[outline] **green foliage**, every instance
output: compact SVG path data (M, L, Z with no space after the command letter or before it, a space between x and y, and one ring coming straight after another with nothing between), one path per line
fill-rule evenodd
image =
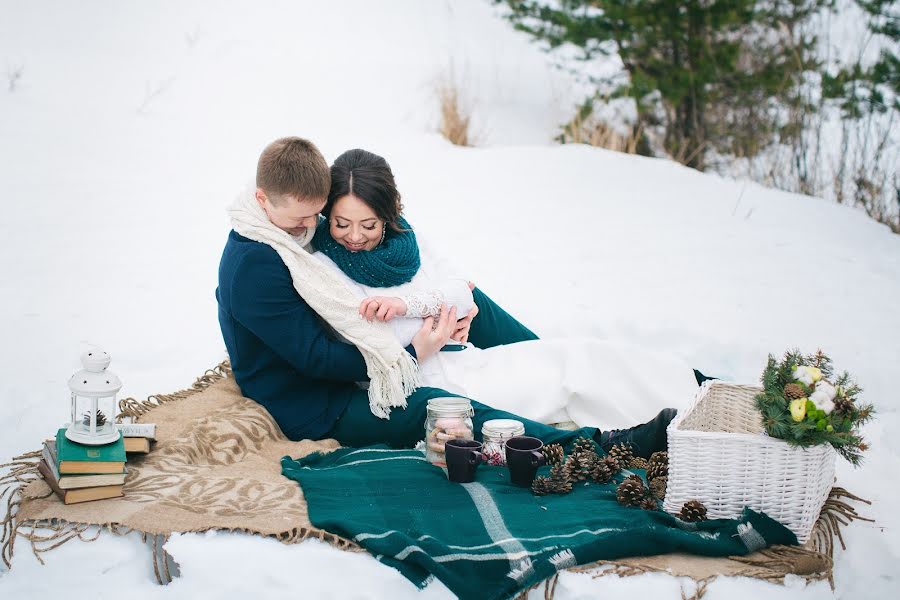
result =
M810 400L806 400L804 408L805 414L801 421L795 420L790 409L790 403L784 396L784 386L792 382L802 386L808 397L815 391L815 383L808 385L794 379L794 369L803 366L815 367L821 370L823 382L833 377L832 360L820 350L814 354L804 356L797 349L786 351L780 362L770 355L761 379L764 390L756 396L756 405L762 416L764 427L770 436L784 440L790 444L805 447L828 443L832 445L840 455L856 467L861 463L863 453L868 447L859 431L860 427L872 419L876 413L872 404L858 404L857 399L862 390L845 371L832 382L836 390L835 407L828 415Z
M834 0L688 0L681 2L661 0L495 0L507 4L515 27L554 48L568 43L580 48L582 61L614 53L621 58L629 81L614 92L635 99L641 125L646 129L658 124L664 127L663 149L680 162L703 170L707 151L714 150L752 157L779 135L797 135L797 128L785 128L772 117L775 108L802 102L795 90L804 74L820 67L811 52L816 38L800 34L798 25L823 8L831 6Z

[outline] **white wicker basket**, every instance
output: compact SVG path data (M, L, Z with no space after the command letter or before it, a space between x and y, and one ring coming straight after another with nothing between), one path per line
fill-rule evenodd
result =
M667 428L669 467L664 509L676 515L686 501L696 499L706 505L708 518L733 518L739 516L745 506L764 512L793 531L801 544L806 542L833 485L837 453L827 444L803 449L766 435L754 398L762 389L755 386L729 384L718 381L706 381L691 406L676 416Z

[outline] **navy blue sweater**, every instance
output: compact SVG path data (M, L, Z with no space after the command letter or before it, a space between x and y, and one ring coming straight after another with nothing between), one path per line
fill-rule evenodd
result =
M293 440L322 438L329 432L352 398L367 403L367 394L353 383L368 380L364 359L356 347L336 340L331 336L320 318L294 289L290 273L274 249L231 231L220 262L217 297L219 322L236 381L245 396L258 402L268 410L287 437Z

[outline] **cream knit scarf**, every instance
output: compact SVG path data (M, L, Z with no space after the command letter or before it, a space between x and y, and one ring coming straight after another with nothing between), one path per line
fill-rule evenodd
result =
M254 187L242 193L228 210L234 231L252 240L269 245L275 250L290 272L294 287L303 300L345 339L356 346L364 357L370 382L368 393L371 412L376 416L387 419L393 407L406 408L406 397L416 389L419 383L416 360L401 346L387 323L376 321L370 322L359 316L358 309L360 302L348 286L333 272L306 249L315 232L315 228L309 228L300 241L272 224L256 199Z

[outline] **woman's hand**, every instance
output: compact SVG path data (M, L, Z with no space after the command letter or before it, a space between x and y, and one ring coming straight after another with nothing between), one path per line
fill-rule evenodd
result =
M463 344L467 343L470 329L472 321L478 313L479 310L476 304L465 317L457 321L454 333L451 335L451 339L455 340Z
M416 358L420 362L437 352L447 343L456 326L456 310L455 306L447 310L447 305L443 304L439 319L435 322L434 316L426 318L422 327L412 340L412 344L416 352Z
M377 296L365 298L359 306L359 314L369 321L375 319L381 321L389 321L395 317L404 316L407 311L407 307L404 301L397 297L388 297Z
M467 343L471 324L479 310L476 304L466 317L457 321L456 329L450 338L463 344ZM470 291L474 291L475 285L472 281L467 282Z

